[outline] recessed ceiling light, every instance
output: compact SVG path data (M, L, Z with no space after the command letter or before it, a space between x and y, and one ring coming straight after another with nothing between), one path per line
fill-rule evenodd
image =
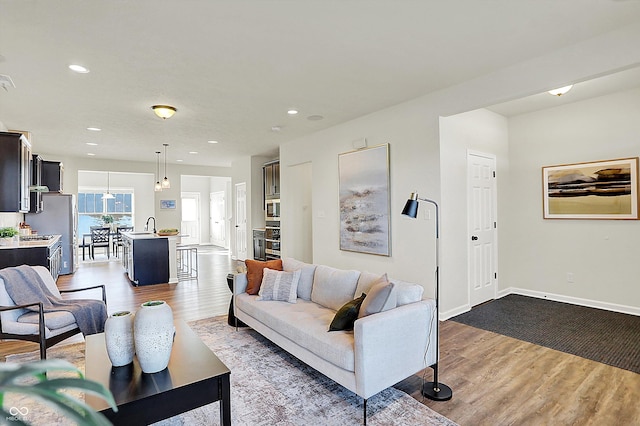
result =
M87 130L92 131L98 132L102 130L101 129L96 127L88 127Z
M176 162L183 162L183 160L181 159L177 159Z
M307 117L307 119L311 121L318 121L324 119L324 117L320 115L312 115Z
M286 112L290 115L294 115L298 114L298 110L294 109L291 109Z
M551 90L546 93L548 93L555 96L561 96L567 93L573 86L574 85L569 85L557 89Z
M196 151L191 151L188 153L194 155L197 154L199 153Z
M211 144L216 144L219 142L214 140L209 140L208 143Z
M283 129L282 128L281 126L274 125L276 126L272 126L271 129L272 132L279 132Z
M69 69L77 73L88 73L91 71L85 67L80 65L74 64L70 65L69 64Z
M87 142L86 144L90 146L96 146L99 144L91 142Z
M87 153L88 156L94 156L97 154L93 153Z

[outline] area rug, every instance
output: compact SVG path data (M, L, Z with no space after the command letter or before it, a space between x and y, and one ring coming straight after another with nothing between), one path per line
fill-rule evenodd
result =
M456 316L451 320L553 349L634 372L640 374L640 317L593 308L519 295L512 294L479 306L466 313Z
M227 325L226 315L188 323L188 324L231 370L231 401L233 425L332 425L341 426L362 424L363 418L362 398L347 390L287 353L251 329L236 329ZM367 424L372 425L432 425L455 426L454 422L435 412L400 390L390 387L369 399L367 403ZM214 403L157 423L158 426L193 425L219 425L219 403ZM84 343L51 348L47 358L64 358L84 371ZM30 405L29 422L38 425L66 425L65 420L48 408ZM38 359L38 353L34 353L7 356L7 362L26 362ZM24 407L27 401L10 401L18 407Z

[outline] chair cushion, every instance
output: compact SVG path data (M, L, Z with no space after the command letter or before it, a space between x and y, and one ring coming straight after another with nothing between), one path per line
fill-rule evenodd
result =
M75 318L71 312L67 311L56 311L52 312L47 312L44 314L45 324L47 328L54 330L71 325L75 324L76 322ZM39 314L36 312L29 312L18 317L18 322L22 323L35 324L39 324Z

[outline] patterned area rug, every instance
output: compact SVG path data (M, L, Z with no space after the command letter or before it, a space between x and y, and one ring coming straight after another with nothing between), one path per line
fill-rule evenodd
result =
M450 320L454 321L581 357L634 372L640 374L640 317L626 314L519 295L512 294L479 306Z
M190 322L190 326L231 370L231 388L232 425L332 425L341 426L362 424L363 416L362 399L290 355L251 329L236 329L227 325L225 316ZM367 421L369 425L434 425L455 426L454 422L435 412L400 390L390 387L369 399L367 405L368 412ZM214 403L158 423L163 426L186 425L219 425L219 403ZM47 407L36 405L31 401L11 399L5 402L20 407L29 406L28 422L38 425L66 425L65 420ZM47 358L64 358L84 371L84 343L51 348ZM32 353L8 356L7 362L25 362L38 359L38 353Z

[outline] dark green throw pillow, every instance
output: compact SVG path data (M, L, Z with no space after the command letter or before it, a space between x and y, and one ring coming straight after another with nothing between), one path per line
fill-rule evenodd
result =
M346 331L353 330L355 320L358 318L359 309L366 295L363 292L361 296L343 305L337 312L329 327L329 331L333 331L346 330Z

